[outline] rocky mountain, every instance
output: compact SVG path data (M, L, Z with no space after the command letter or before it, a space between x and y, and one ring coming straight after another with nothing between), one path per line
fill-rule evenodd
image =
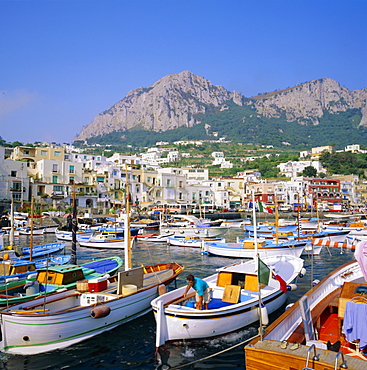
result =
M285 116L286 122L297 121L302 124L309 124L310 122L315 125L319 123L319 118L327 111L331 113L343 112L349 109L361 109L362 113L362 119L360 125L367 126L367 88L351 91L344 87L341 87L339 83L331 79L325 78L304 83L298 86L253 97L251 102L259 113L268 118L278 118Z
M149 87L142 87L129 92L126 97L107 110L97 115L89 125L85 126L75 140L81 140L119 130L126 130L137 126L142 129L160 132L184 126L191 127L199 122L195 115L199 113L205 113L209 107L218 107L228 100L233 100L237 105L242 105L242 95L236 92L231 93L222 87L214 85L209 81L202 77L197 76L188 71L172 75L167 75Z
M260 95L250 98L246 98L236 91L230 92L220 85L214 85L209 81L188 71L184 71L177 74L167 75L149 87L141 87L130 92L121 100L105 111L97 115L89 125L83 127L80 133L74 140L84 140L91 137L103 135L116 131L123 131L133 128L161 132L181 127L192 127L200 122L200 114L205 114L214 110L228 109L227 102L232 101L239 106L250 105L260 114L268 118L282 118L289 122L296 121L304 125L317 125L321 116L326 112L334 113L343 112L349 109L356 108L361 110L362 118L360 125L367 126L367 89L351 91L331 79L319 79L304 83L298 86Z

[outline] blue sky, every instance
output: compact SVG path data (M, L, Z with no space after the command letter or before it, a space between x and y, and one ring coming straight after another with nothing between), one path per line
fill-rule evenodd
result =
M230 90L237 90L247 97L295 85L318 78L331 78L351 90L367 88L367 1L291 0L254 1L240 0L153 0L0 0L0 137L10 142L17 140L25 142L44 141L71 142L84 125L89 124L95 116L120 100L131 90L152 84L164 76L188 70Z

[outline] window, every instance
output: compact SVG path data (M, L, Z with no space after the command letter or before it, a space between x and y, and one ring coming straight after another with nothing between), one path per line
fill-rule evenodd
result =
M17 175L17 171L11 171L10 177L11 176L12 177L16 177Z
M60 155L60 151L55 151L54 154L54 156L59 157Z
M86 177L84 180L84 184L89 184L89 177Z
M74 174L75 172L74 173L75 169L74 165L70 165L69 168L69 173Z
M183 181L179 181L179 187L182 188L183 186Z
M53 187L53 191L63 191L63 186L55 185Z
M69 182L70 184L74 184L74 180L75 180L73 176L70 176L69 178Z
M24 150L23 153L25 155L29 155L30 153L30 151L28 150Z
M150 183L151 181L151 177L147 177L147 182Z
M52 183L58 183L58 176L57 175L53 175L52 178Z
M12 189L15 191L21 191L21 183L19 182L13 182L12 185Z
M47 156L47 151L45 150L41 150L41 156Z
M52 167L52 172L58 172L58 165L57 164L53 164Z
M169 179L167 179L166 185L169 186L171 186L171 180Z
M104 177L98 177L97 175L97 182L104 182Z

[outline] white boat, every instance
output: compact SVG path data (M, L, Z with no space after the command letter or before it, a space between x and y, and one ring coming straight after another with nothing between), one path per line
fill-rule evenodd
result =
M58 228L55 232L56 237L58 240L71 241L72 241L72 231L64 230ZM94 230L78 230L76 233L77 238L81 236L89 236L93 234Z
M222 222L221 226L231 228L244 228L242 227L246 224L249 224L250 222L249 220L237 219L227 220L227 219Z
M236 258L254 258L256 254L256 247L254 239L246 239L242 242L227 243L215 242L205 242L202 248L202 252L218 256ZM289 241L277 244L265 240L257 239L257 248L260 258L262 258L280 255L291 255L296 257L300 257L307 242Z
M347 310L355 310L354 328L364 326L366 318L358 308L362 310L367 301L364 293L366 286L366 279L358 262L352 261L337 268L311 289L299 300L288 309L276 320L268 326L262 338L258 337L251 341L245 348L246 370L269 369L277 370L290 369L320 369L324 370L341 369L359 370L367 368L367 358L362 350L362 338L351 341L348 337L349 325L347 330L344 326L344 320ZM364 342L366 336L363 330ZM359 293L358 289L363 289Z
M151 310L150 302L156 296L184 270L183 266L176 263L163 263L124 271L115 276L106 279L104 277L81 282L77 289L66 290L11 306L1 311L1 325L2 339L0 343L0 351L13 354L30 355L37 354L67 347L90 338L128 322L147 313Z
M193 236L196 235L202 237L217 237L223 235L228 231L228 227L216 226L211 226L208 224L202 223L199 218L192 215L173 215L169 216L177 220L181 225L171 222L161 222L160 227L160 234L168 234L173 233L177 235Z
M161 242L166 243L168 238L173 235L175 234L173 233L169 234L164 234L166 235L157 234L140 234L136 235L136 240L138 241L157 242Z
M256 225L256 231L258 234L262 233L266 234L270 234L270 235L278 231L283 233L290 232L294 232L298 229L298 225L277 226L275 225L266 225L260 226ZM244 227L244 231L250 233L254 232L254 226L250 224L245 224Z
M211 299L208 310L199 310L195 308L195 292L192 288L187 296L183 297L186 286L167 293L152 300L152 305L157 327L156 332L156 348L162 345L167 341L176 341L214 337L232 332L259 320L259 297L257 267L255 260L240 262L218 269L219 272L204 279L208 284L211 291ZM266 308L268 314L273 312L287 301L287 286L299 275L303 268L303 259L291 256L277 256L263 259L277 279L271 277L268 285L261 285L260 293L262 302Z
M28 227L23 227L19 229L19 234L22 235L32 235L30 234L37 235L43 235L44 233L44 228L40 227L32 227L34 228Z
M203 238L196 236L186 236L175 235L168 237L167 242L168 245L183 247L186 247L201 248L205 242L225 242L225 239L217 238Z

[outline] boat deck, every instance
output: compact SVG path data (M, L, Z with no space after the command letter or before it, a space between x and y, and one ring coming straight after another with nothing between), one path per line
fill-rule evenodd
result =
M281 342L270 340L259 341L252 345L245 347L246 357L246 370L253 370L262 368L281 369L303 369L306 365L308 351L310 347L303 345L296 349L291 349L292 343L288 344L287 348L281 348ZM313 349L311 350L308 367L317 370L330 370L335 368L335 364L337 353L316 348L316 353L320 356L318 361L313 361L312 359L315 353ZM365 370L367 366L366 358L362 353L355 352L350 355L345 355L344 358L349 369L358 370ZM342 356L338 360L339 367L342 362Z

